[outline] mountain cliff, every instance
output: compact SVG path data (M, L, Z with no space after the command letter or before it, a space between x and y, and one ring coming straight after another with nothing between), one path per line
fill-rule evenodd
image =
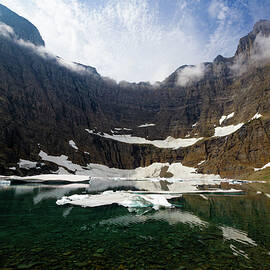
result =
M270 62L267 54L264 54L270 31L270 21L258 21L251 33L241 39L235 55L229 59L219 56L211 63L204 63L200 66L182 66L162 82L154 86L146 83L132 84L123 82L118 84L107 78L103 78L94 68L74 63L68 63L58 57L48 54L43 47L44 43L37 29L26 20L0 5L0 22L16 35L0 33L0 174L12 174L25 175L56 171L61 167L69 169L50 158L45 159L40 153L45 153L51 157L65 156L69 161L82 166L92 163L103 164L110 167L125 169L148 166L155 162L169 163L180 162L184 165L198 168L198 172L218 174L224 177L246 178L254 173L254 168L261 168L270 161ZM171 176L164 165L163 176ZM22 166L25 161L33 162L33 166Z
M45 44L38 30L34 25L24 18L18 15L6 7L0 4L0 21L1 23L9 26L13 29L15 34L16 34L17 38L33 43L34 45L41 46L45 46Z

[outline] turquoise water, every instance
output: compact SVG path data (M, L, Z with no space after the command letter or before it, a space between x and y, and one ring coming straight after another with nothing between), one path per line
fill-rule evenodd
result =
M0 187L0 269L198 269L270 269L270 199L262 194L249 194L242 196L207 196L208 200L198 195L187 195L171 201L180 208L155 211L150 209L147 213L134 212L130 213L126 208L115 205L92 208L71 207L67 205L61 206L56 206L56 200L64 195L79 194L89 191L83 186L41 186L22 185L14 186Z

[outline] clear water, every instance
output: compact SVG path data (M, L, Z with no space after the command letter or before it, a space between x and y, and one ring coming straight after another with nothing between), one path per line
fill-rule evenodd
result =
M22 185L19 186L0 187L0 269L179 269L270 269L270 198L264 195L250 194L242 196L208 196L208 200L198 195L187 195L173 201L179 208L156 211L150 210L146 213L135 212L131 213L126 208L115 205L95 208L86 208L56 205L56 199L66 195L85 192L86 188L82 186L32 186Z

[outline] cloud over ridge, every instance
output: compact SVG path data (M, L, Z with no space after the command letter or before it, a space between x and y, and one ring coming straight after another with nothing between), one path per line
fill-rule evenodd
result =
M153 81L162 80L180 66L186 64L196 65L202 62L211 61L219 54L232 55L243 32L244 23L241 11L246 1L234 0L235 5L229 5L229 1L213 0L189 1L183 0L169 1L167 5L173 3L172 10L162 22L162 0L106 0L102 1L56 0L41 1L37 0L3 0L2 3L30 21L38 28L49 50L70 62L77 62L96 67L100 74L117 80L136 81ZM258 0L254 0L258 4Z

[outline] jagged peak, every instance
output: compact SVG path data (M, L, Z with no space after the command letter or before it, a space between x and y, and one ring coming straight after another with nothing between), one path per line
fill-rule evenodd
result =
M250 51L257 36L260 34L267 37L270 36L270 21L266 20L261 20L257 22L256 22L254 26L252 31L247 35L241 38L235 55L239 55Z
M266 20L261 20L257 22L256 22L253 28L252 34L257 35L258 33L262 33L264 35L268 35L270 32L270 21Z

